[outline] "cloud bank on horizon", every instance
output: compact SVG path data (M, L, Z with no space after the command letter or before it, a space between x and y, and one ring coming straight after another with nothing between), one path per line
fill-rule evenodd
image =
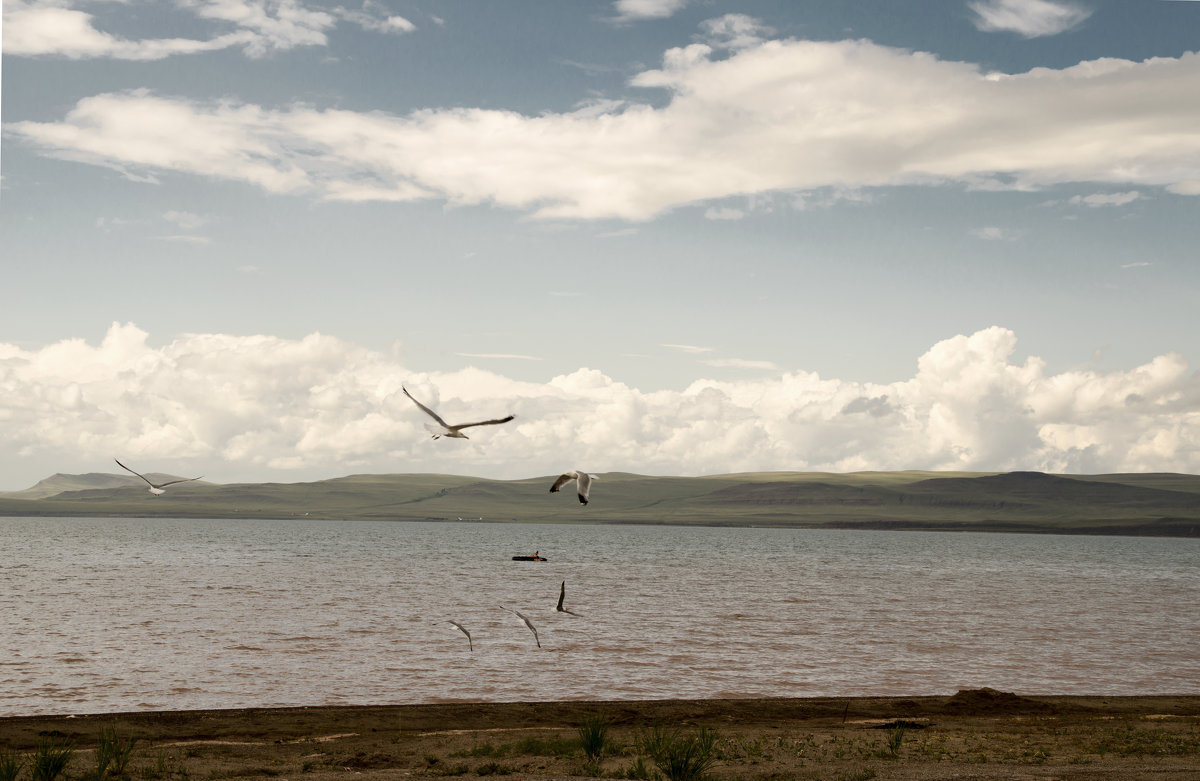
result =
M111 168L144 182L180 173L246 183L271 193L347 202L440 200L452 204L490 204L530 212L539 218L648 220L671 209L749 194L948 183L969 188L1030 190L1070 181L1161 188L1175 194L1200 195L1200 54L1135 61L1107 58L1010 74L861 40L821 41L769 37L771 30L748 16L730 14L704 23L702 41L665 51L660 68L640 71L629 83L647 93L647 101L581 99L575 111L534 114L487 108L428 108L402 115L314 106L306 103L266 106L232 99L198 100L137 88L83 97L60 120L8 122L6 133L48 156ZM1034 34L1016 23L1015 0L972 4L990 26ZM201 4L204 13L231 15L224 3ZM643 13L669 4L646 3Z
M520 382L475 367L447 373L417 373L393 357L318 333L294 341L270 336L184 335L157 349L136 325L114 323L98 346L75 338L30 351L0 343L0 436L24 461L52 471L57 460L106 470L113 453L154 465L155 471L202 467L219 481L295 480L334 477L356 472L445 472L511 479L553 473L565 463L587 462L599 471L629 471L650 474L702 474L747 471L971 470L1075 472L1200 471L1200 377L1179 354L1160 355L1129 371L1072 370L1049 375L1038 357L1012 363L1016 334L996 326L940 341L918 358L911 378L887 384L849 382L798 370L740 382L696 381L681 391L642 392L588 367L543 383ZM423 430L423 417L401 393L402 383L448 418L515 413L518 420L462 442L433 442Z

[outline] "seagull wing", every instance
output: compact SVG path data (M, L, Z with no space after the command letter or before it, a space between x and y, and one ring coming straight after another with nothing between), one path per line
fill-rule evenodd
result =
M588 500L592 476L584 472L579 472L577 481L578 496L580 503L586 505Z
M537 630L535 626L530 621L530 620L517 610L507 608L502 605L500 606L516 615L528 628L535 635L535 642L537 643L537 647L541 648Z
M424 405L413 397L403 385L402 389L405 395L409 397L417 406L445 428L449 429L450 427L440 416L431 409Z
M502 424L510 421L514 419L515 415L509 415L503 418L463 424L459 424L449 427L455 430L476 426Z
M197 480L202 479L203 475L195 478L178 479L158 484L154 487L162 488L179 483L189 482Z
M549 490L549 492L558 492L565 484L578 477L577 473L573 471L569 471L559 476Z
M580 614L564 607L565 589L565 579L562 583L560 590L560 595L556 611L566 613L574 616L579 616Z
M146 477L139 473L122 464L119 460L114 458L114 460L119 466L135 475L152 487L159 487L150 482Z
M448 621L448 623L454 626L467 636L469 644L469 649L473 652L473 642L470 633L463 625L456 621L452 620Z

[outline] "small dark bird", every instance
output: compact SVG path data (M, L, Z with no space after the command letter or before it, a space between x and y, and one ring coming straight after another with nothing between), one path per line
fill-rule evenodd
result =
M565 579L560 588L560 594L556 609L557 612L562 612L570 614L574 616L579 616L580 614L574 612L574 611L564 608L565 590Z
M467 637L469 644L469 649L473 652L473 644L470 633L463 625L458 622L453 620L449 620L448 623L456 627Z
M458 438L469 439L466 435L461 433L461 429L475 426L500 424L508 422L514 419L514 414L503 418L463 424L449 425L435 412L418 401L402 386L403 392L422 410L436 421L437 425L426 423L425 428L432 433L433 440L445 436L451 438Z
M536 627L530 622L528 618L518 611L501 605L502 608L516 615L534 635L538 648L541 648Z
M559 491L564 485L573 480L577 481L577 495L581 504L587 505L591 481L600 479L597 475L593 475L577 470L573 470L564 473L558 477L549 490L551 493Z
M118 465L140 478L150 486L149 492L156 496L161 495L165 492L165 487L179 483L188 482L201 479L203 476L192 478L173 480L157 484L150 481L143 475L136 472L123 464L118 460L114 459Z

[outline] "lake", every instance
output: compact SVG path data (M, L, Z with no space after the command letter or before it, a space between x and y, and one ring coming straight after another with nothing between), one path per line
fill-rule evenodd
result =
M944 694L984 686L1026 694L1149 694L1200 693L1200 539L691 527L231 520L0 518L0 715L71 714L142 710L477 701ZM554 610L562 581L573 616ZM510 557L538 550L548 562L513 562ZM521 611L537 628L540 650L531 631L505 607ZM450 621L460 621L471 633L474 651Z

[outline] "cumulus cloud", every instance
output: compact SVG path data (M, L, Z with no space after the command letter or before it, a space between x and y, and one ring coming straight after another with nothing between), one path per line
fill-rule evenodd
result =
M1200 115L1200 53L1138 62L1106 59L1015 74L986 73L974 65L860 41L761 41L716 58L711 44L695 43L665 52L662 67L637 74L631 86L666 93L667 102L588 105L577 111L530 116L511 111L474 108L424 109L403 116L310 106L266 107L229 100L202 102L139 90L100 94L79 100L60 121L7 123L8 136L57 157L109 167L146 182L171 172L245 182L272 192L346 201L441 199L453 204L489 203L546 218L646 220L680 206L769 193L856 192L883 186L945 184L1031 189L1070 181L1165 187L1182 195L1200 193Z
M1200 378L1179 354L1160 355L1128 371L1074 370L1050 375L1038 357L1015 363L1016 334L999 326L942 340L919 357L913 377L886 385L829 379L802 370L733 382L700 379L682 390L643 392L587 367L542 383L521 382L474 367L446 373L421 373L396 358L318 333L300 339L212 334L183 335L158 348L133 324L113 324L98 345L77 338L31 350L0 342L0 458L43 461L90 460L103 470L115 452L168 471L173 463L254 480L287 479L301 470L329 477L355 472L435 471L512 478L552 473L565 461L585 461L603 469L658 474L691 474L768 470L889 470L1200 471ZM466 444L434 442L423 433L423 417L400 391L401 383L448 419L514 413L518 419Z
M687 5L688 0L615 0L613 5L617 13L617 20L621 21L666 18L671 16Z
M1122 206L1144 198L1139 191L1129 191L1121 193L1100 193L1083 196L1074 196L1068 200L1073 205L1082 205L1092 208L1099 208L1109 206Z
M204 39L175 38L130 40L102 31L95 14L80 10L84 3L73 0L13 0L3 5L3 46L5 54L20 56L58 56L76 59L104 57L131 60L157 60L171 56L240 47L252 58L302 46L323 46L327 44L326 32L337 25L339 19L356 24L367 30L386 33L406 33L416 27L405 18L389 14L386 8L373 0L366 0L360 9L335 8L332 12L312 9L299 0L179 0L172 6L155 10L164 12L179 9L224 31Z
M338 17L359 25L364 29L378 32L393 33L405 33L416 30L416 25L402 16L390 14L385 6L373 0L366 0L359 10L349 9L339 6L333 11Z
M1014 32L1028 38L1059 34L1073 28L1092 15L1090 10L1076 3L1056 2L1052 0L981 0L983 1L967 3L975 14L974 22L977 28L984 31L999 31Z
M129 40L103 32L94 27L94 15L76 9L66 0L11 0L3 5L3 50L6 55L15 56L55 55L75 59L102 57L131 60L156 60L179 54L189 54L251 44L254 35L247 31L234 32L207 40L195 40L179 38L165 39Z
M761 44L765 38L774 34L774 29L763 24L760 20L744 14L730 13L718 18L707 20L701 24L701 29L707 42L717 47L732 49L741 49Z

